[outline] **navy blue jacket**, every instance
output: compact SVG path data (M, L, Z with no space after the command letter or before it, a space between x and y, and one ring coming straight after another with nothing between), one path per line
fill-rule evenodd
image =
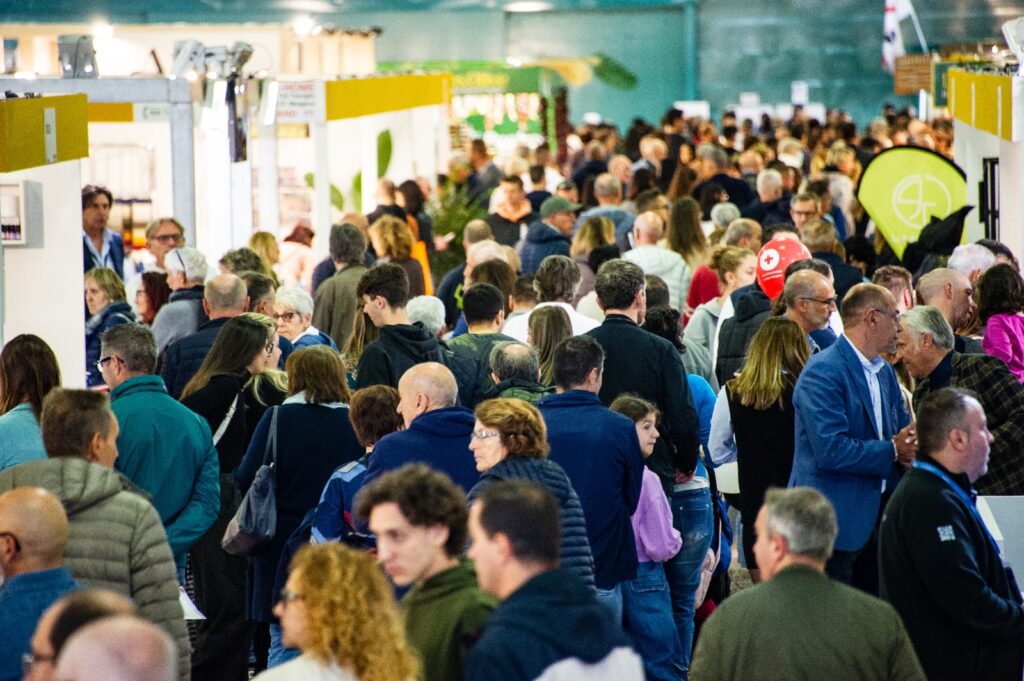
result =
M585 517L578 497L562 467L550 460L539 458L507 457L482 473L480 480L469 492L467 500L470 504L493 484L502 480L523 479L538 483L552 493L559 502L561 511L560 567L578 575L590 586L594 586L594 564L587 534Z
M729 197L729 201L738 207L741 211L757 199L757 195L745 181L730 176L724 173L720 173L698 184L694 189L692 196L699 199L705 187L710 184L717 184L725 190Z
M629 641L606 607L598 602L592 591L576 576L566 570L552 570L535 576L510 595L492 614L481 637L470 650L463 681L490 681L497 678L507 681L529 681L550 676L544 672L557 664L562 665L560 678L630 681L638 681L644 678L641 661L630 648Z
M183 388L199 369L210 350L220 330L229 321L228 316L206 322L194 333L172 342L166 349L161 357L159 372L170 395L176 399L180 397Z
M560 255L569 256L571 242L569 238L563 235L554 228L542 222L536 222L529 227L526 238L520 249L521 267L522 274L534 274L545 257L552 255Z
M101 334L113 326L135 321L135 317L128 303L123 301L111 303L98 313L87 320L85 328L86 334L86 369L87 387L102 385L104 381L100 372L95 365L100 358L101 342Z
M466 407L455 406L429 411L416 417L407 429L386 436L377 442L370 458L366 478L367 485L381 474L409 463L423 463L447 475L467 493L479 480L474 457L468 448L475 421L474 413Z
M108 229L105 233L105 239L110 246L109 255L111 268L117 273L120 278L124 279L124 266L125 254L123 237L119 234ZM97 261L92 254L90 249L86 244L86 240L90 238L83 233L83 273L93 268L106 266L102 263Z
M862 272L857 268L844 262L838 255L828 252L813 252L812 257L826 262L831 268L834 279L834 288L836 295L837 303L841 303L846 294L853 286L865 282Z
M277 455L275 468L277 523L275 538L250 555L247 585L249 619L261 622L275 622L271 610L278 597L274 590L274 579L283 546L308 512L317 506L322 490L336 468L361 457L365 451L358 442L351 425L347 406L331 406L293 403L279 406L277 425ZM251 486L257 470L263 463L274 409L268 409L257 426L244 458L234 473L235 484L243 495Z
M597 394L588 391L573 390L544 398L537 405L547 425L551 460L562 466L578 495L585 515L589 539L594 558L596 587L608 590L618 583L635 577L638 561L630 518L637 508L641 490L644 462L634 424L626 417L603 406Z

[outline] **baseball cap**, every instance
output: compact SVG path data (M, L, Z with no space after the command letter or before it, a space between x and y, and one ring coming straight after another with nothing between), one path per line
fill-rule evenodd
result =
M555 213L562 212L574 212L580 209L583 205L570 202L563 197L557 196L552 196L544 201L541 206L540 211L541 218L546 218Z

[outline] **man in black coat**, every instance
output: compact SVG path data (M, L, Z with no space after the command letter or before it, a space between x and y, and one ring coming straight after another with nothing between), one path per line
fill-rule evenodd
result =
M984 410L970 392L955 388L943 388L924 397L917 412L918 456L913 468L904 476L885 509L879 533L879 557L881 596L892 604L901 615L927 677L933 681L969 679L1004 680L1019 679L1024 661L1024 609L1020 591L1011 569L1003 564L998 546L986 528L976 507L972 483L986 473L992 434L988 431Z
M602 266L595 283L599 304L607 315L602 325L586 333L601 344L606 354L602 384L599 394L602 403L609 405L622 393L633 393L654 403L661 412L660 435L653 454L647 460L647 466L659 475L664 485L670 490L678 472L686 476L695 470L699 446L697 417L689 391L683 366L678 352L671 343L640 328L646 309L646 278L640 267L626 260L614 259Z
M166 389L177 400L185 386L198 370L209 352L221 328L228 320L241 314L246 310L249 300L245 283L235 274L220 274L209 281L204 290L203 307L210 321L202 324L196 332L172 342L162 354L158 372L163 379Z

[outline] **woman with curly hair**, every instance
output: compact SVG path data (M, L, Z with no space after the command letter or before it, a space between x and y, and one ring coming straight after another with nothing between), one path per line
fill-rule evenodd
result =
M1002 359L1018 380L1024 382L1024 281L1012 266L1007 264L997 264L986 271L978 281L979 293L978 315L985 328L982 344L985 353Z
M375 264L389 262L401 266L406 272L409 282L409 298L424 295L426 291L423 268L419 261L412 257L414 242L412 233L409 226L405 221L389 215L385 215L373 223L369 229L369 237L374 251L378 257Z
M562 529L560 551L560 563L563 568L576 573L590 585L594 585L593 560L582 507L567 475L560 465L548 459L549 449L545 424L537 408L524 400L513 398L500 398L483 401L475 409L476 422L470 443L480 478L467 495L470 504L496 482L512 479L525 479L543 485L560 503Z
M407 643L392 591L373 556L338 544L326 544L301 548L292 561L288 579L274 611L281 623L283 642L302 651L299 657L259 675L260 681L411 681L419 676L419 662Z

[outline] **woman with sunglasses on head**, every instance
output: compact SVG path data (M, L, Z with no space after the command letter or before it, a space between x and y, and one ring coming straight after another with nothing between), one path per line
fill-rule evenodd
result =
M221 507L219 516L209 530L193 546L190 553L197 606L208 617L199 624L197 645L192 657L192 675L194 679L220 679L242 681L247 678L248 653L255 626L245 617L247 560L244 556L229 556L221 547L221 538L241 499L234 483L233 472L242 460L251 439L251 412L267 408L260 405L255 396L257 377L275 365L278 352L276 325L270 317L254 313L245 313L225 323L199 370L183 389L181 402L207 420L218 451L220 466Z

